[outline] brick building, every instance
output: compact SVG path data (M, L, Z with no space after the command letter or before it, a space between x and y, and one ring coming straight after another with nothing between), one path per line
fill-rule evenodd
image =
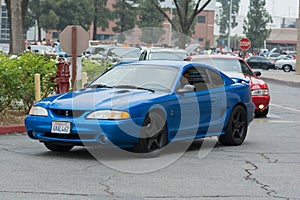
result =
M210 46L214 46L214 18L215 12L212 6L212 9L202 11L196 18L196 23L195 32L192 36L194 42L198 43L204 47L206 41L210 41ZM109 28L102 32L101 28L97 28L97 37L96 39L101 41L108 40L112 40L116 34L112 29L115 25L114 21L109 21ZM163 27L166 32L164 37L160 40L160 44L170 44L170 25L166 19L163 23ZM136 25L134 32L127 39L128 43L139 44L140 42L138 39L141 34ZM46 38L54 41L58 39L59 35L56 31L47 31ZM113 10L113 5L115 0L109 0L107 6L111 10ZM89 31L88 31L91 40L93 36L93 26L92 24ZM170 15L169 11L166 12Z

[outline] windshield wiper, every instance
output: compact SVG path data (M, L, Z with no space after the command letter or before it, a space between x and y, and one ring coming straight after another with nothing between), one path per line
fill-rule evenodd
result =
M155 90L147 88L140 87L132 85L117 85L112 87L116 88L120 88L133 89L146 90L154 93L155 91Z
M104 84L91 84L93 85L89 85L88 88L112 88L112 86L108 86Z

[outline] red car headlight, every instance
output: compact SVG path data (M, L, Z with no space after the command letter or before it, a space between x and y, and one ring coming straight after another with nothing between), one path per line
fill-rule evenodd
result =
M265 96L269 95L269 90L267 89L258 89L256 90L252 90L252 96Z

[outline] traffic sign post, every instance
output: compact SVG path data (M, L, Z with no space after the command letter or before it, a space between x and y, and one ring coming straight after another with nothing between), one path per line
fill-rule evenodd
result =
M84 30L82 26L74 25L68 25L60 34L60 41L62 49L69 55L72 55L72 91L76 90L76 73L77 75L76 62L77 56L81 54L88 48L89 36L88 32Z

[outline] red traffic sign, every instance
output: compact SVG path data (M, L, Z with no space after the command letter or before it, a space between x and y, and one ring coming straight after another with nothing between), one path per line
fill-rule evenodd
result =
M239 45L240 49L244 50L248 50L251 46L251 41L247 38L246 37L239 40Z

